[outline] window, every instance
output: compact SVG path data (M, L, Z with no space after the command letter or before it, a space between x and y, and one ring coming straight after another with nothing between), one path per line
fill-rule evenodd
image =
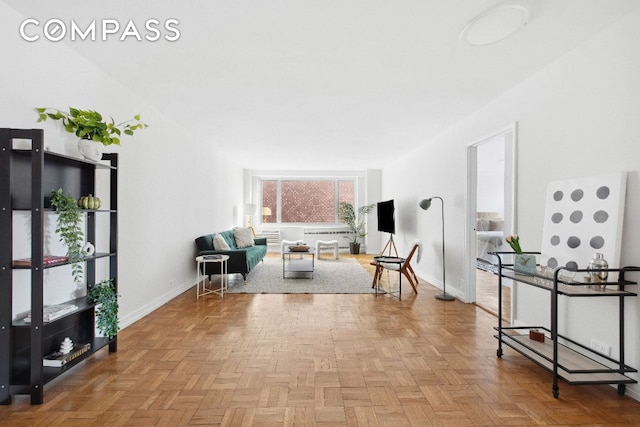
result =
M354 180L324 180L318 179L314 180L296 179L261 180L262 222L266 224L277 223L338 223L337 211L338 201L345 201L354 204Z

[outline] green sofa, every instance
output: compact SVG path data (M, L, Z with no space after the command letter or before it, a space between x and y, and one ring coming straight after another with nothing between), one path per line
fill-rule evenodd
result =
M243 248L237 248L233 230L227 230L225 231L201 236L195 239L198 250L198 256L204 255L219 254L228 255L229 257L227 264L229 274L237 273L243 275L243 279L246 280L246 275L257 265L262 261L267 252L267 243L266 238L254 238L255 246ZM220 274L221 267L219 263L205 263L203 274L210 276L213 274ZM229 246L230 250L218 250L214 249L213 239L216 234L220 234Z

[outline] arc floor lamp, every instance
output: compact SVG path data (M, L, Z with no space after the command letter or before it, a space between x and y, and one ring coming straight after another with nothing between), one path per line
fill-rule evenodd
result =
M435 199L440 199L442 208L441 210L442 220L442 268L443 294L437 294L435 298L446 301L451 301L456 298L446 293L446 281L445 264L445 260L444 219L444 202L442 198L438 196L435 196L430 198L421 200L418 205L424 210L428 210L431 206L432 200Z

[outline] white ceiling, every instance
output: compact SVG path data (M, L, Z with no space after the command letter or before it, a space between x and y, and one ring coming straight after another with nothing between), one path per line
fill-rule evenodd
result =
M518 0L530 9L529 25L512 37L491 46L473 47L460 44L458 37L466 22L500 2L495 0L240 0L142 1L122 0L100 1L72 0L49 2L38 0L3 0L23 15L45 21L53 17L83 23L112 17L124 22L131 18L142 28L145 19L179 19L179 42L117 42L71 42L67 44L182 125L188 124L189 138L202 138L243 160L243 167L259 169L362 169L383 167L397 154L401 154L429 140L640 5L640 0Z

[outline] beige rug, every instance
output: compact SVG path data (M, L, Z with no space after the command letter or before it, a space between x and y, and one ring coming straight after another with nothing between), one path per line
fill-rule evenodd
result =
M363 294L376 293L371 287L372 277L354 258L342 258L337 260L327 259L315 260L314 271L312 276L308 273L293 273L287 272L287 278L283 280L282 262L280 258L266 258L248 274L244 283L240 275L230 277L229 286L225 293L250 293L279 294L300 293L319 294L323 293L340 294Z

